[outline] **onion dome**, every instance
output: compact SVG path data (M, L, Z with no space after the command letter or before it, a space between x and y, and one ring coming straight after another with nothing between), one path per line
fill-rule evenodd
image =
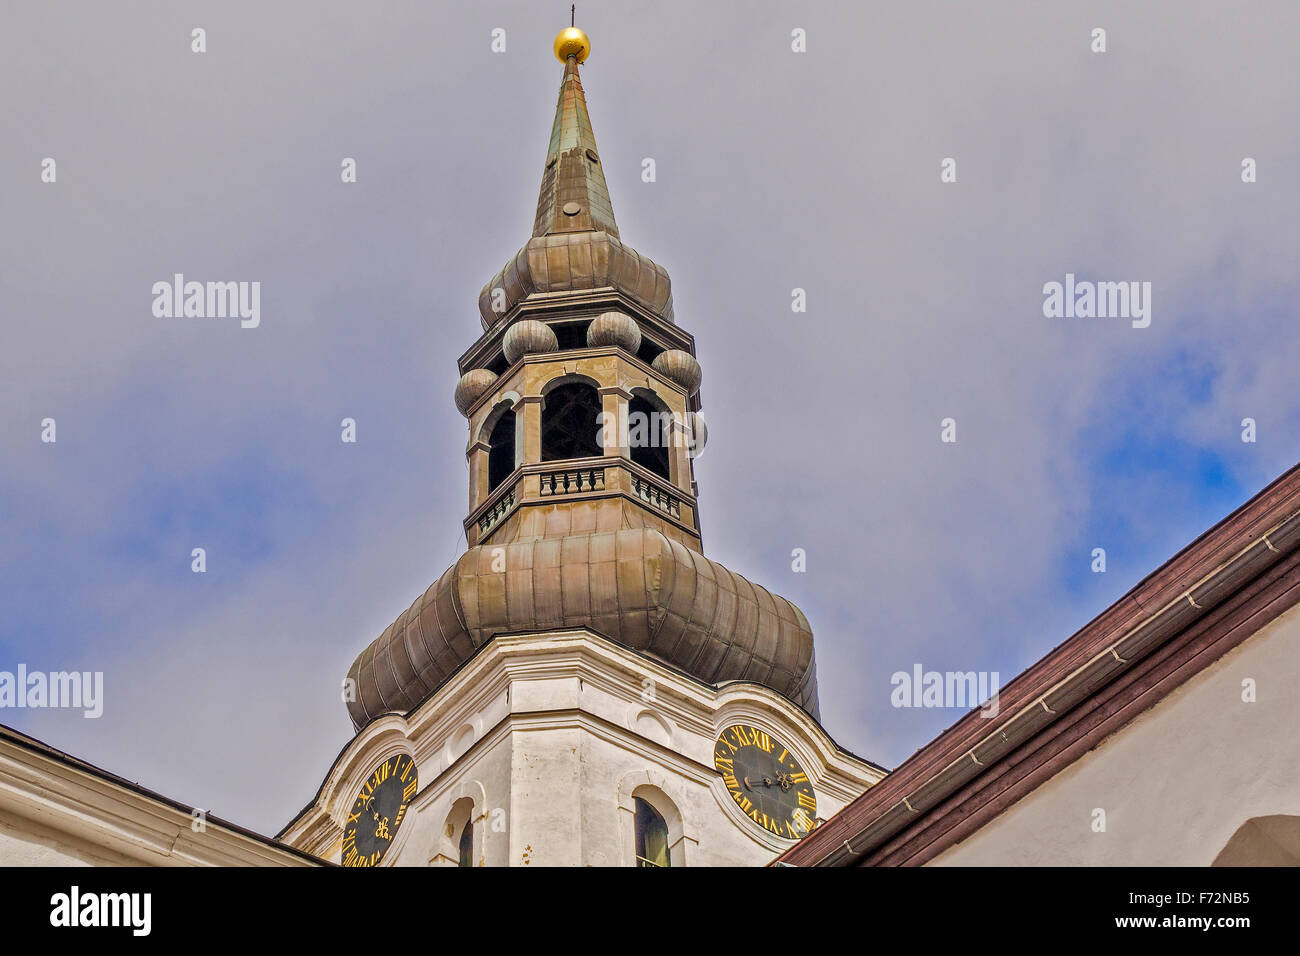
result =
M462 415L468 416L470 407L485 393L492 387L498 377L495 373L487 369L478 368L468 371L461 377L456 386L454 396L456 406Z
M681 350L668 350L656 357L652 363L652 368L665 377L681 386L692 397L699 389L702 378L702 370L697 360L688 352Z
M525 355L551 352L558 349L558 340L554 332L543 322L536 320L523 320L513 324L505 333L502 344L507 361L512 365Z
M670 278L666 270L621 241L592 128L578 68L586 38L568 37L568 29L557 38L556 49L565 64L539 195L531 238L481 290L479 304L483 329L489 330L522 301L535 294L614 288L665 321L673 322Z
M587 329L587 344L592 347L603 346L616 346L635 356L640 346L642 338L639 327L633 318L622 312L612 311L600 314Z
M384 712L409 712L437 689L497 633L587 627L628 648L657 657L711 685L733 680L753 681L778 691L816 719L818 711L813 635L806 618L795 605L653 529L635 528L472 547L355 659L348 673L358 692L346 705L358 731ZM564 564L562 555L585 554L583 562ZM505 566L517 570L504 575L498 569L503 547Z

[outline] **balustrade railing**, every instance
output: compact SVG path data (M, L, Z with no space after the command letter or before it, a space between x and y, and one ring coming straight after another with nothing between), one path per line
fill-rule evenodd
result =
M487 511L478 518L478 525L480 534L484 534L497 524L514 505L516 501L516 489L513 487L504 495Z
M677 518L681 517L681 503L679 499L647 481L632 474L631 479L631 486L634 494L643 501L660 510Z
M605 471L603 467L597 468L569 469L540 473L540 496L549 497L605 490Z

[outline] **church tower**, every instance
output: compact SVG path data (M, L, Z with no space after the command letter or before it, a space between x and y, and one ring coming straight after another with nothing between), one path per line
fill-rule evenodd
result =
M479 294L482 334L461 357L454 403L468 421L467 552L356 658L343 685L356 735L336 761L315 799L280 835L293 846L348 865L764 865L884 775L882 770L838 748L819 725L812 629L797 606L704 556L693 459L705 438L700 409L701 368L692 335L675 320L668 272L621 240L578 71L591 49L585 33L570 27L554 43L563 71L531 236Z

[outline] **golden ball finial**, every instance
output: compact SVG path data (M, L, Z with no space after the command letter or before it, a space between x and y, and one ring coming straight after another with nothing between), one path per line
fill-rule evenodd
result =
M561 62L565 62L570 55L575 56L577 63L582 64L590 53L591 46L589 38L584 31L575 27L563 29L557 36L554 43L554 51L556 56Z

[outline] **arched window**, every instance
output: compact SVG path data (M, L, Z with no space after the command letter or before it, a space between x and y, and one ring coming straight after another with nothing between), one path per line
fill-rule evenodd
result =
M596 438L600 427L601 399L596 389L585 382L566 382L546 392L542 418L541 443L541 461L550 461L602 456L604 452Z
M516 416L512 407L502 413L490 432L489 439L488 468L489 492L494 490L515 470L516 448Z
M640 867L668 867L670 863L670 855L667 825L662 815L647 801L639 797L634 797L635 809L634 814L636 865Z
M457 867L473 867L473 832L474 828L472 820L465 823L460 836L458 849L459 854Z
M475 800L470 797L461 797L452 804L439 840L436 855L431 862L444 866L475 867ZM482 842L483 833L478 833L479 841L478 851L481 855L485 851Z
M671 438L671 412L664 407L658 407L645 397L634 394L629 403L628 443L631 460L666 480L671 480L670 468L669 445Z

